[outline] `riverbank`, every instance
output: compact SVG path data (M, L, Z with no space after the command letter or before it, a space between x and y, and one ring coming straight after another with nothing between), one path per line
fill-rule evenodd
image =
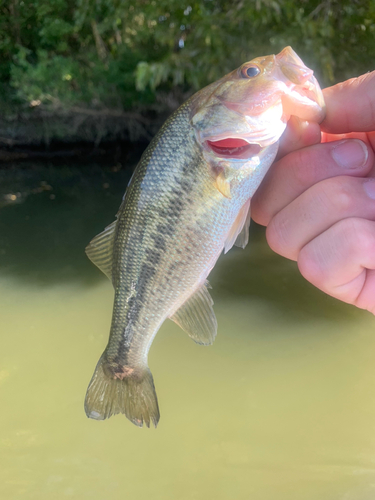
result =
M144 113L103 108L96 109L73 106L68 108L58 107L52 108L37 104L33 107L18 109L11 113L7 113L0 117L0 163L18 160L63 158L70 157L81 158L104 156L113 156L115 160L127 155L129 150L144 148L155 134L170 112L166 110L157 114L152 111Z

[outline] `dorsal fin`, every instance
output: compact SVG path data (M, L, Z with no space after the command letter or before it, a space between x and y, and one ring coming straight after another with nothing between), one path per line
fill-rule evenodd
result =
M112 257L113 251L115 230L117 221L115 221L106 227L104 231L93 238L85 250L87 255L94 264L112 281Z
M212 307L213 305L213 301L207 289L208 283L208 282L197 290L170 318L172 320L178 325L196 342L200 344L207 345L212 344L217 333L217 321Z
M247 245L249 236L250 214L250 198L242 207L239 212L227 236L224 246L224 253L227 253L232 247L234 245L244 248Z

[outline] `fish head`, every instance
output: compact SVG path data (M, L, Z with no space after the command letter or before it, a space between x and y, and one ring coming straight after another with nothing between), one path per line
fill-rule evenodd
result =
M268 147L277 143L284 130L291 115L295 115L302 120L320 122L325 118L325 108L322 92L312 70L307 67L291 47L286 47L279 54L259 57L245 63L237 69L194 95L191 102L191 122L199 142L208 155L242 163L245 160L260 154Z

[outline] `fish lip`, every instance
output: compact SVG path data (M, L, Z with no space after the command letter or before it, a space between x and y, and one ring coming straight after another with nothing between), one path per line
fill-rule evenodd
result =
M276 66L286 80L285 82L288 90L282 99L283 103L283 107L285 107L285 102L289 101L293 108L293 100L296 108L301 111L304 105L306 110L301 113L304 114L310 108L306 116L299 117L308 121L315 121L320 124L325 118L325 106L324 97L320 86L311 69L307 67L294 50L290 46L286 46L280 53L275 56L275 62Z

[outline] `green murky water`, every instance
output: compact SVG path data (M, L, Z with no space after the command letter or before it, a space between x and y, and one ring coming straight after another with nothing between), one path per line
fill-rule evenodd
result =
M85 499L222 500L374 500L375 494L375 320L371 315L342 304L321 294L300 278L294 264L276 256L265 246L263 231L253 227L251 243L245 251L234 249L220 260L210 279L220 331L213 347L197 346L169 320L163 326L150 351L150 366L154 375L162 415L158 429L138 429L120 415L102 423L86 419L82 405L88 381L107 340L112 304L112 287L82 253L87 242L113 220L130 173L92 165L80 166L17 165L0 172L0 448L0 499Z

